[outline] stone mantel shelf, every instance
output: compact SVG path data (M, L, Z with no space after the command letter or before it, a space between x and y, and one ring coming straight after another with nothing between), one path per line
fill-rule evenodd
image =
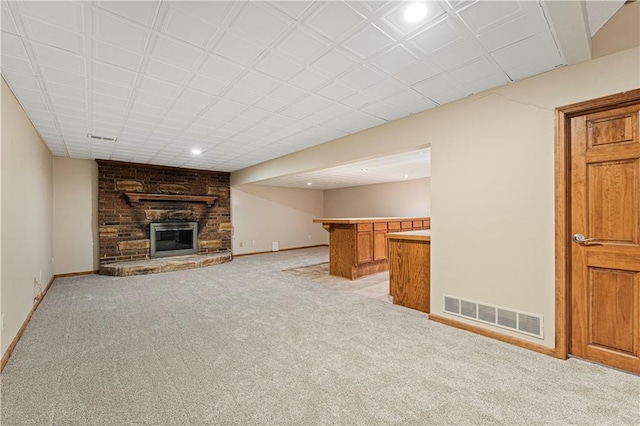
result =
M214 196L196 195L187 195L165 194L155 194L143 193L125 192L131 206L136 206L138 202L142 200L153 201L170 201L193 202L202 202L206 203L208 207L212 207L218 197Z

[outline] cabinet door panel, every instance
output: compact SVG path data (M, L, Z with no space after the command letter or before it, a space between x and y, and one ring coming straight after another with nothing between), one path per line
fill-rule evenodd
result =
M359 264L371 262L373 259L373 231L367 232L357 232L357 263Z
M386 231L375 231L374 234L374 260L378 261L379 260L383 260L387 259L387 246Z

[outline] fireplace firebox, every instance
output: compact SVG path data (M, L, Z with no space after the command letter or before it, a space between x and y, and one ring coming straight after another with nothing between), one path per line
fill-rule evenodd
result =
M198 226L197 222L160 222L160 223L150 223L150 257L154 258L192 254L197 254L197 240Z

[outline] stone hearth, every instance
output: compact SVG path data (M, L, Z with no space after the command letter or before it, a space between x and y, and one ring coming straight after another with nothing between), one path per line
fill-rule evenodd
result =
M176 271L210 266L228 262L232 260L232 253L219 253L215 254L211 254L180 256L134 261L117 262L101 265L100 274L120 277Z

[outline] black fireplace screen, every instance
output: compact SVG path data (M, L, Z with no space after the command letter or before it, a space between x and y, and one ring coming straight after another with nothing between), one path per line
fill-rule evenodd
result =
M151 247L150 258L182 255L193 254L197 253L197 222L164 222L160 223L152 223L150 230Z

